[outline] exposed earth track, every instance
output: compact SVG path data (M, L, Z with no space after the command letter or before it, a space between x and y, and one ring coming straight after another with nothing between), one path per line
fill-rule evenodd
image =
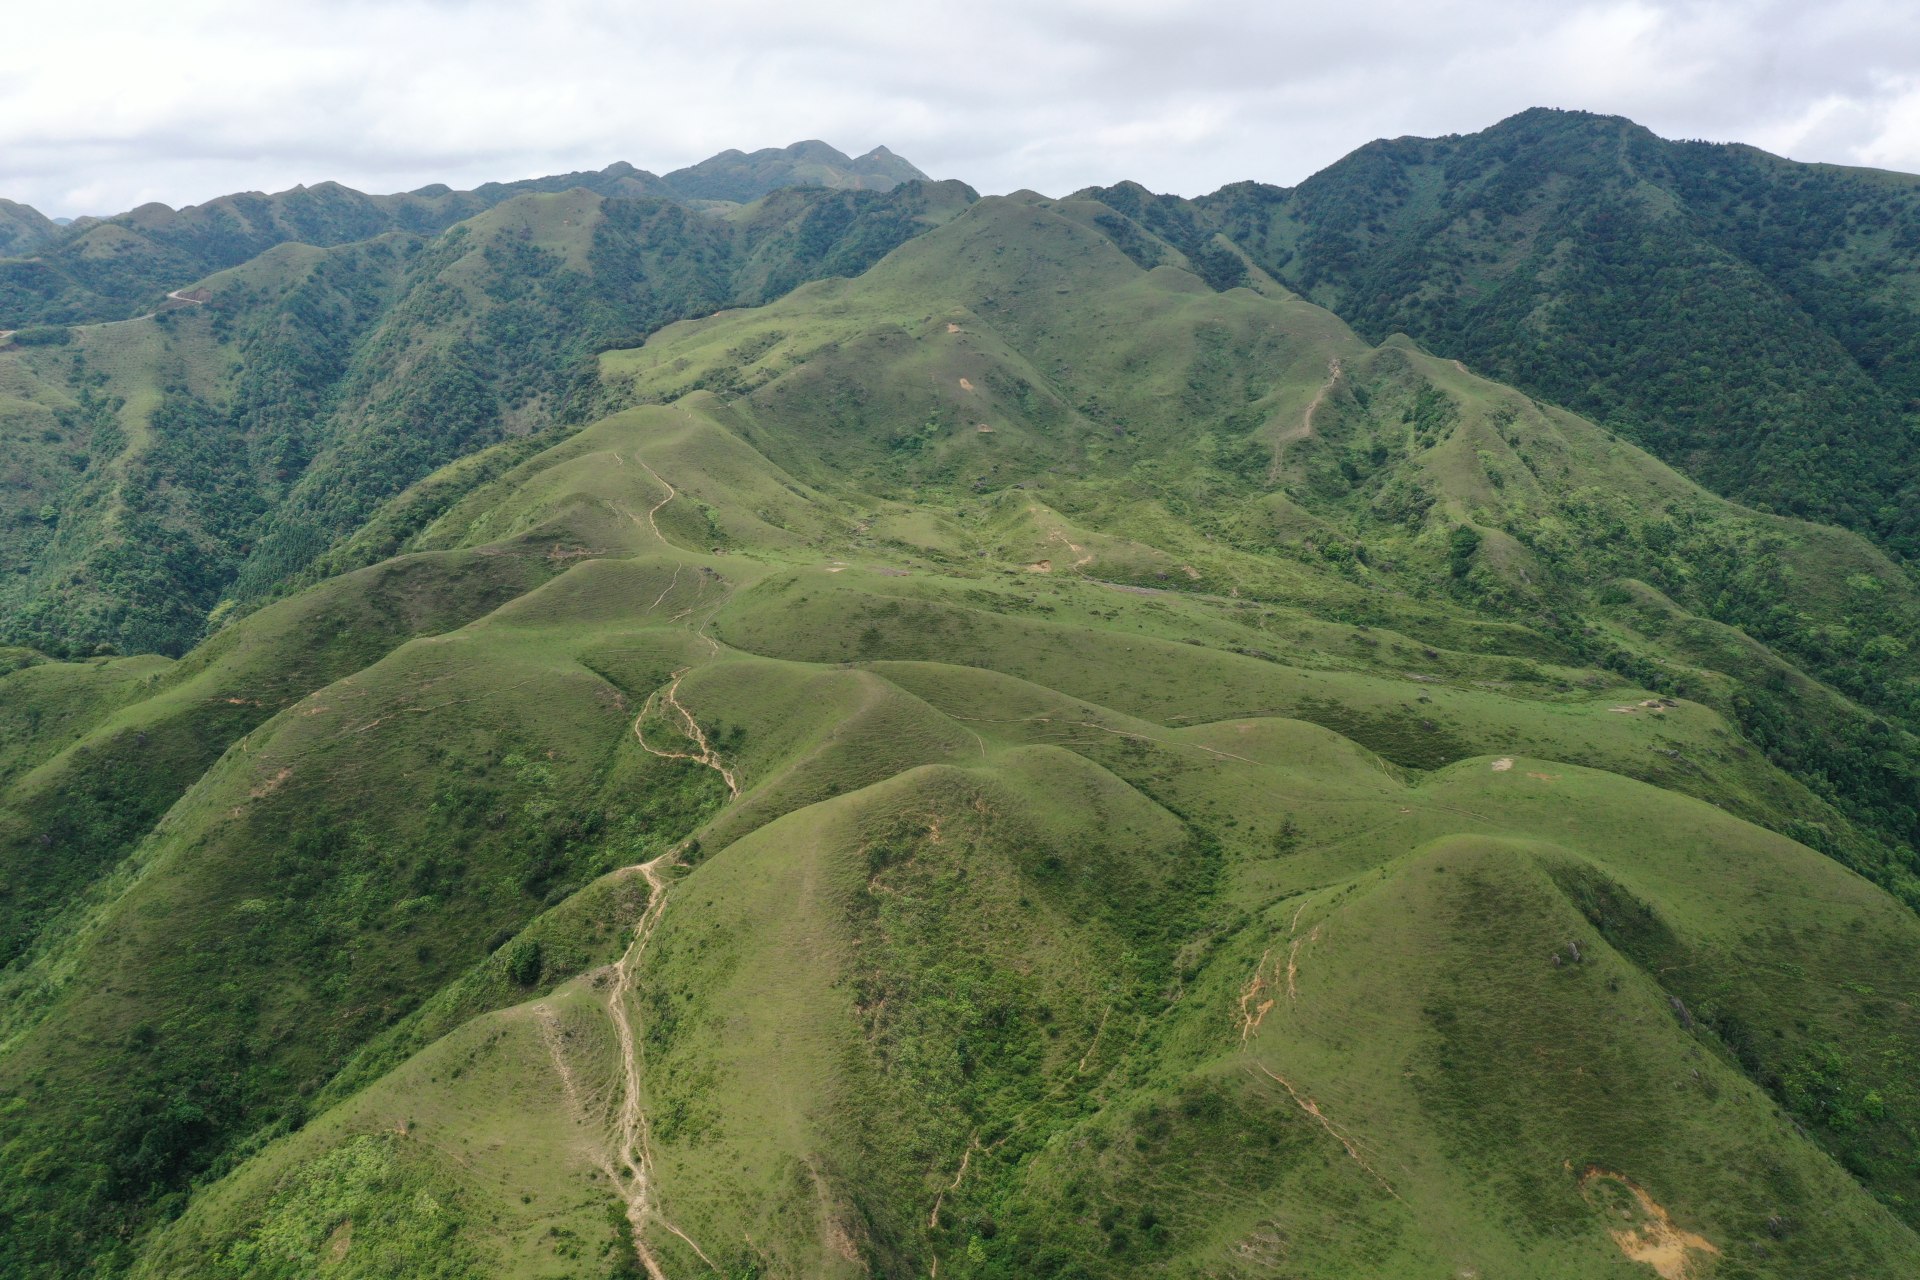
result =
M667 905L667 883L661 868L677 865L682 846L634 867L649 886L648 904L636 924L633 940L612 969L613 980L608 989L607 1009L616 1032L620 1056L622 1095L614 1125L613 1144L605 1171L623 1198L637 1256L651 1280L666 1280L666 1275L647 1240L648 1225L654 1222L686 1243L710 1268L718 1269L693 1239L659 1212L655 1193L649 1122L642 1100L642 1055L630 1010L638 968Z
M1355 1139L1327 1117L1313 1100L1302 1093L1288 1080L1261 1063L1255 1063L1259 1071L1283 1087L1298 1107L1315 1121L1343 1147L1352 1160L1395 1199L1401 1198L1393 1188L1364 1157Z
M736 774L726 766L721 756L712 746L694 716L677 698L677 690L681 681L691 668L683 668L674 673L667 685L649 695L634 722L633 732L641 747L654 756L669 759L685 759L717 771L729 789L730 797L737 799L741 793ZM646 741L642 728L643 721L656 702L678 719L683 733L694 745L694 752L682 752L654 747Z
M678 496L677 490L646 462L636 456L635 460L657 482L667 490L667 496L648 510L647 515L648 526L657 538L664 544L672 546L658 528L655 518L656 513Z
M1312 434L1314 416L1328 395L1337 384L1342 374L1341 360L1336 356L1329 360L1327 378L1307 406L1298 425L1282 433L1275 443L1273 459L1269 469L1269 480L1277 478L1286 446Z

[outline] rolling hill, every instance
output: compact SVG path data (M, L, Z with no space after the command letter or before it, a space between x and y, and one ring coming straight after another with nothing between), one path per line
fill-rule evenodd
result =
M839 189L887 190L906 182L927 180L927 175L882 145L859 157L850 157L825 143L811 139L785 148L765 148L749 154L730 149L697 164L669 172L661 181L668 192L680 199L748 203L781 187L816 186Z
M791 276L805 225L750 206L729 222L710 314L659 312L596 355L572 426L490 444L338 517L331 549L179 657L13 658L0 683L0 866L11 960L0 976L0 1270L24 1276L1315 1276L1795 1277L1905 1274L1920 1260L1914 832L1914 583L1861 535L1735 505L1601 426L1397 336L1372 343L1229 240L1161 226L1156 203L907 189L829 207L892 211L861 248ZM558 246L578 197L530 197L417 251L381 288L497 302L484 244ZM222 282L171 325L216 325Z

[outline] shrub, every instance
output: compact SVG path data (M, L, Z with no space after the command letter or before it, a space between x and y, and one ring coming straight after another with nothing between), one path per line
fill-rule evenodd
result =
M541 944L537 941L523 941L515 943L508 951L505 960L507 975L520 986L530 986L537 982L542 973L543 961Z

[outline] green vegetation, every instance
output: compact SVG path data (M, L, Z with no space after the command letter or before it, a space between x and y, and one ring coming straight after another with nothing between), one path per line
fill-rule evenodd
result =
M58 236L60 228L37 209L0 197L0 258L23 256L34 252Z
M269 1275L955 1277L1522 1275L1898 1276L1920 1263L1920 866L1916 866L1920 599L1906 570L1859 534L1734 505L1601 427L1394 338L1372 346L1185 211L1131 191L1054 201L914 183L888 192L790 191L720 214L573 194L512 200L438 238L268 254L167 323L77 327L71 350L9 356L77 423L128 438L114 456L172 515L121 494L108 509L216 556L212 635L175 658L0 651L0 1218L0 1272L28 1277ZM290 462L271 488L240 462L271 438ZM356 336L335 344L297 314L309 305ZM319 399L297 369L338 369Z
M242 192L178 210L154 203L115 217L84 219L64 231L27 206L0 199L0 328L23 327L40 321L65 323L125 319L161 306L165 296L213 273L241 265L280 245L338 246L398 233L429 238L506 201L525 195L583 191L609 199L639 198L686 203L749 203L779 189L794 186L880 191L927 176L883 147L855 160L814 140L746 155L733 150L661 177L621 162L600 171L569 173L457 191L438 184L407 193L371 196L331 182L276 193Z
M1428 349L1606 424L1724 495L1771 510L1866 531L1908 560L1920 554L1920 480L1909 443L1920 408L1920 311L1912 301L1920 269L1920 181L1908 175L1789 162L1745 146L1665 141L1625 119L1533 109L1474 135L1374 142L1291 190L1244 182L1195 201L1150 196L1135 185L1093 192L1160 232L1214 279L1197 253L1218 232L1276 279L1335 311L1374 342L1404 332Z
M856 274L899 243L950 216L973 197L963 186L915 182L888 192L818 188L784 191L723 218L657 199L568 194L518 196L430 241L398 234L322 251L289 244L205 282L194 301L140 320L57 331L72 342L0 357L0 430L18 453L19 482L0 494L0 637L64 657L115 651L178 654L240 610L315 579L307 567L370 520L381 503L448 462L540 429L560 431L619 402L624 390L593 378L593 357L606 347L636 342L669 321L769 299L821 275Z
M883 146L854 159L825 143L811 139L783 148L767 148L748 154L732 149L689 167L671 172L659 181L680 199L749 203L778 188L811 186L860 190L886 190L904 183L925 180L927 175Z

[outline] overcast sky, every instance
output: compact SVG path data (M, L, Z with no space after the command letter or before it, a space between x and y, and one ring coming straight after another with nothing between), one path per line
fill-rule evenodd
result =
M1338 0L986 0L819 4L795 0L284 0L279 4L222 0L71 0L0 11L0 193L56 215L115 212L152 199L180 206L227 192L333 179L374 191L532 176L625 160L660 173L729 147L750 149L818 136L855 155L883 142L936 177L961 177L987 193L1030 187L1052 194L1129 177L1161 191L1196 194L1245 177L1291 184L1374 137L1474 131L1533 104L1628 115L1666 136L1746 141L1792 157L1920 171L1920 6L1909 0L1606 0L1552 4L1531 0Z

